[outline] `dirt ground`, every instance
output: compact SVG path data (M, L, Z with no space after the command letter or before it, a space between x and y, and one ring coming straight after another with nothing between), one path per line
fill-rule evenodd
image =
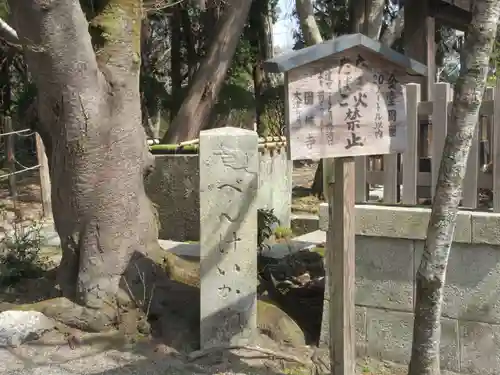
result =
M242 374L304 375L312 373L311 367L304 365L310 362L313 352L311 348L296 349L280 346L269 339L260 342L260 347L272 348L266 353L253 350L229 350L192 360L188 356L188 345L173 343L171 337L182 338L186 336L185 325L170 322L168 326L170 331L167 336L154 331L151 335L131 337L118 332L98 337L74 330L56 330L45 335L33 344L39 355L46 357L45 353L39 353L43 345L50 345L58 347L59 357L62 353L81 350L88 345L96 350L116 350L123 351L140 345L147 358L172 358L183 370L182 374L188 375L196 373L221 374L237 373ZM18 179L18 198L15 202L9 199L8 189L5 183L0 182L0 240L3 232L9 231L16 225L25 226L35 220L39 220L43 217L37 173ZM24 304L55 297L59 294L55 286L55 268L59 254L58 248L42 248L40 256L43 261L40 277L24 279L14 287L0 287L0 308L4 303ZM319 201L308 193L314 176L316 163L294 169L293 179L294 191L294 208L303 211L312 212ZM407 367L387 362L382 362L368 358L358 359L357 374L374 375L402 375L407 373ZM18 347L17 351L24 350Z

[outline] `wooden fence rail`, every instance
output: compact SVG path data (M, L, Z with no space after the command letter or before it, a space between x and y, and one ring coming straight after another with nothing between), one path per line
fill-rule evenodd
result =
M43 143L40 136L29 129L14 130L12 124L12 119L8 116L0 116L0 138L5 138L5 150L7 173L0 173L0 181L8 179L9 192L12 199L17 199L16 179L18 175L34 170L39 169L39 173L41 189L41 195L43 214L46 217L51 215L50 182L48 167L48 162ZM15 137L20 135L25 136L29 136L34 135L35 137L38 164L33 166L26 167L17 161L15 155Z
M453 91L448 83L435 83L433 101L420 101L421 87L417 84L406 84L407 108L407 151L399 157L395 155L383 155L383 170L374 170L368 157L359 157L356 161L356 199L358 203L367 202L369 185L384 185L383 203L392 204L416 205L422 203L422 200L432 198L435 188L452 106ZM463 188L462 207L470 209L479 209L479 191L484 191L492 197L490 204L494 212L500 212L500 129L500 84L495 88L487 87L480 111L480 118L467 166L466 176ZM428 141L419 138L421 122L430 120L431 125L430 130L430 168L421 168L423 156L419 154L419 143Z

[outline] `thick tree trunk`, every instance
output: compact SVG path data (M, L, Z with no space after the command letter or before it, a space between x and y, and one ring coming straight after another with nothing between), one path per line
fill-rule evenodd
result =
M409 375L438 375L440 371L439 359L440 325L445 277L456 220L468 158L477 122L489 67L489 62L500 13L500 3L496 0L480 0L475 4L472 22L462 52L465 62L455 89L455 96L452 109L452 122L445 142L438 180L421 263L416 276L416 298L412 353L409 369Z
M140 53L141 1L110 0L94 1L93 8L97 13L92 15L90 22L93 40L88 32L89 24L78 0L56 1L26 0L9 0L14 26L22 42L26 44L26 57L30 71L41 95L38 99L40 126L47 140L52 188L52 200L55 225L61 239L63 255L59 271L59 283L64 296L80 304L80 319L95 319L98 314L102 327L114 319L119 283L133 252L146 252L147 245L157 240L152 207L144 192L143 176L154 160L147 147L145 133L141 123L141 110L139 88Z
M192 83L180 109L162 141L166 143L175 143L196 138L206 124L226 76L226 72L230 65L251 5L251 0L235 0L228 3L214 33L214 37L210 44L207 54L195 75Z

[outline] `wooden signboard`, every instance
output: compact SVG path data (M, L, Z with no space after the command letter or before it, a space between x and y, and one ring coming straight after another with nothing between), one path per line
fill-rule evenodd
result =
M404 84L411 81L412 75L418 76L426 74L426 67L399 54L360 34L344 36L270 60L263 65L269 72L285 72L285 106L289 158L293 160L303 159L328 160L335 157L335 177L333 185L328 187L329 219L326 248L326 266L327 280L324 309L330 312L328 316L331 375L355 375L355 369L355 206L355 156L404 152L406 145L406 108Z
M406 146L406 105L404 85L407 81L406 74L396 67L372 58L368 52L354 50L295 69L287 73L287 92L289 153L292 160L309 159L315 160L329 158L378 154L403 153Z

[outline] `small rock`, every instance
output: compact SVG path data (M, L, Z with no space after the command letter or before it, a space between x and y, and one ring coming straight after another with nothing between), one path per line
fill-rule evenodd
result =
M11 310L0 313L0 347L16 347L28 341L38 339L46 332L54 329L54 325L53 321L41 313L36 311L18 311Z

